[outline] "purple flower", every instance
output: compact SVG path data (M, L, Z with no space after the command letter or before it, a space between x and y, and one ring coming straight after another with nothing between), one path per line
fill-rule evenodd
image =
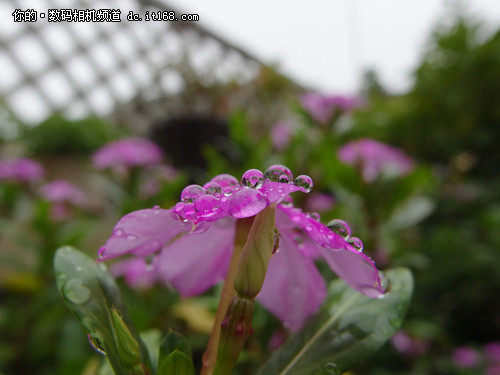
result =
M149 166L158 164L162 158L162 151L156 144L146 139L138 138L125 138L107 144L95 152L92 157L94 165L98 169L122 167L129 168L139 166Z
M492 361L500 363L500 342L490 342L484 346L484 352L487 358Z
M27 158L17 158L15 159L11 159L0 161L0 180L4 180L14 182L29 182L38 180L42 178L45 172L45 171L41 164L40 164L34 160Z
M315 121L323 125L329 123L336 113L346 113L360 106L362 102L360 98L356 97L340 96L327 96L312 92L304 94L300 97L300 101L303 108L308 111Z
M79 207L83 205L86 200L86 194L77 187L71 183L67 181L62 179L58 179L46 184L40 189L40 193L42 197L49 201L53 203L69 203L75 206Z
M469 347L460 347L455 350L453 354L453 360L457 367L464 368L473 368L477 366L480 358L479 354L476 350Z
M330 210L334 207L335 203L335 199L331 195L323 193L312 193L308 198L306 202L306 210L314 212L326 212Z
M377 179L381 173L386 173L401 176L407 174L414 168L414 161L401 150L383 143L367 138L362 138L357 140L349 142L339 149L338 154L339 159L345 163L359 168L365 181L372 182Z
M489 365L486 370L486 375L500 375L500 362L496 363L494 363Z
M99 252L99 259L104 260L130 254L135 259L148 259L139 266L134 265L132 271L120 269L119 275L133 273L132 278L137 278L143 264L148 264L148 272L154 272L156 278L177 289L182 296L192 296L202 293L225 277L229 264L235 237L235 225L237 220L254 216L271 204L277 204L275 220L277 230L275 252L271 259L262 289L257 299L292 330L298 330L305 320L318 309L326 295L326 286L313 261L321 256L334 271L356 290L370 297L381 297L385 291L381 284L380 275L369 257L362 253L362 244L360 240L350 236L350 230L346 223L337 219L326 225L322 224L314 217L292 206L289 194L296 191L309 192L313 186L310 177L302 175L294 179L289 169L278 164L269 168L265 174L255 169L247 170L239 182L235 177L225 174L217 176L203 186L189 185L181 192L181 201L169 210L157 207L132 212L122 218L116 225L111 236Z

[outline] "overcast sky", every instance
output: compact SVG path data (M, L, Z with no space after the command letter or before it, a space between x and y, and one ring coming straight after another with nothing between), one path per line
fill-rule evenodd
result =
M437 21L450 15L449 4L457 2L448 0L310 0L306 1L274 0L233 1L225 0L166 0L171 4L186 12L199 14L203 25L215 31L266 61L279 63L283 71L307 86L311 86L326 92L354 92L359 86L360 72L366 67L373 67L378 71L383 83L393 90L402 91L411 83L410 73L421 55L430 31ZM475 16L485 20L490 30L500 28L500 0L465 0L461 3Z

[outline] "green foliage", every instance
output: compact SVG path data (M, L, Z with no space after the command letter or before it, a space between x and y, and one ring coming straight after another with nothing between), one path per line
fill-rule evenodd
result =
M392 269L386 272L391 284L390 292L382 299L371 299L356 292L339 279L329 286L329 294L320 314L289 340L260 370L258 374L266 375L279 374L283 375L318 374L330 375L341 374L355 367L372 355L398 330L401 325L409 303L413 287L413 282L411 274L407 269Z
M96 117L90 117L74 121L67 119L57 114L50 117L40 124L34 127L24 127L24 138L27 142L27 146L30 153L39 156L62 155L89 155L94 151L117 136L116 131L114 132L106 121Z

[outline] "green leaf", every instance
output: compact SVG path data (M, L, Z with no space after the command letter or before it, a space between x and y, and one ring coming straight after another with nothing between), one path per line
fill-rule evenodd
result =
M186 339L181 334L174 331L170 330L163 340L160 345L159 354L159 364L168 356L176 350L183 353L190 358L192 357L191 349Z
M54 265L58 289L68 308L74 313L88 333L89 341L97 351L105 354L116 375L128 375L149 374L149 355L132 322L126 312L125 305L115 281L107 272L105 265L101 263L97 264L93 259L73 248L66 246L58 249L55 256Z
M171 353L160 363L157 375L195 375L195 369L193 364L191 360L187 355L182 352L176 350Z
M391 284L390 291L381 299L373 299L363 296L349 287L341 280L336 280L330 285L328 297L324 305L324 309L301 330L288 340L282 348L273 354L260 370L257 375L271 375L276 374L285 375L304 375L341 374L353 368L375 353L400 327L409 303L413 286L413 281L410 271L404 268L395 268L385 273Z

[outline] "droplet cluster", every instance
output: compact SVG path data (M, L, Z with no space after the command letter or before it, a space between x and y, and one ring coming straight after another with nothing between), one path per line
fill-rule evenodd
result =
M273 165L264 172L257 169L249 169L242 176L239 182L234 176L227 174L222 174L215 177L204 185L190 185L184 188L180 195L181 200L171 211L174 218L186 225L186 229L192 232L200 232L208 229L210 223L227 216L242 218L253 216L264 209L271 203L289 202L289 194L298 191L307 193L311 191L313 184L312 179L308 176L302 175L295 178L290 170L282 165Z

